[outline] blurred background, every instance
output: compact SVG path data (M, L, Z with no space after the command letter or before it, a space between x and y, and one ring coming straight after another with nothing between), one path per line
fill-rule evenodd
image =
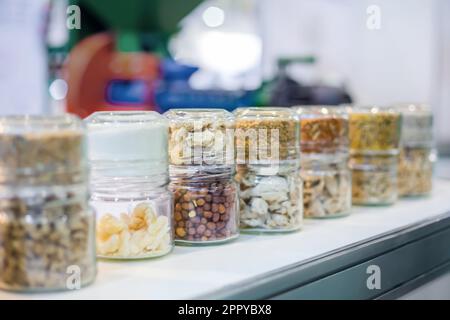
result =
M333 105L348 103L387 105L400 102L429 103L434 111L437 143L441 155L450 154L450 40L450 0L438 0L211 0L0 0L0 114L41 114L71 112L84 117L97 110L156 110L162 112L172 107L219 107L231 110L243 105L267 105L326 104Z

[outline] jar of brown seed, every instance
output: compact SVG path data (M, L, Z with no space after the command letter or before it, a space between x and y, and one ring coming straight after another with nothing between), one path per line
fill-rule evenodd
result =
M231 172L225 173L204 172L191 175L172 177L169 188L173 193L174 197L174 218L175 240L177 244L192 245L218 244L227 242L238 237L239 233L238 202L236 185L233 181Z

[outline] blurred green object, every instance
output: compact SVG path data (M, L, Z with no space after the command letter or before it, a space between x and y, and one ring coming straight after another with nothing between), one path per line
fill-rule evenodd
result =
M166 44L169 36L178 31L179 21L195 8L203 0L70 0L70 5L76 5L80 7L81 11L81 30L71 30L69 48L71 48L83 38L94 33L101 32L109 30L117 33L117 49L120 51L139 51L146 48L138 48L143 39L147 41L147 45L154 46L160 45L161 41Z

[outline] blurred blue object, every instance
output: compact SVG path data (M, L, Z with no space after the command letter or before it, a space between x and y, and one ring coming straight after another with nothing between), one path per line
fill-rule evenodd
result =
M222 108L230 111L241 106L252 106L255 99L255 93L252 91L239 90L235 91L221 90L197 90L190 87L189 83L189 79L198 69L197 67L179 64L171 59L164 59L161 64L162 80L156 85L155 94L155 102L162 112L164 112L172 108Z

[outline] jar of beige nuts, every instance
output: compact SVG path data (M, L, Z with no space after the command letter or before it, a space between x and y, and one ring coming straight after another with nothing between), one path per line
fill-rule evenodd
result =
M351 212L351 173L348 166L348 115L345 108L325 106L304 106L295 108L296 113L299 121L301 134L300 140L301 158L301 176L303 183L304 216L308 218L329 218L345 216Z
M304 212L305 218L331 218L345 216L349 214L351 210L352 196L352 187L351 172L348 166L348 156L344 154L330 155L322 155L314 157L311 155L301 157L301 176L303 183L303 192Z
M140 259L158 257L168 254L173 249L172 209L173 205L171 192L167 189L168 179L167 147L168 121L156 112L124 111L122 112L96 112L86 119L88 131L88 154L92 173L90 182L92 193L90 201L97 213L97 254L99 258L116 259Z
M88 204L87 170L85 151L85 131L81 121L75 117L69 115L53 117L12 117L0 118L0 288L8 290L32 292L77 289L92 282L95 278L96 272L94 214Z
M398 198L398 179L397 175L398 169L398 157L393 155L379 155L375 156L371 155L352 155L349 162L350 167L352 171L352 203L358 205L389 205L395 203Z

